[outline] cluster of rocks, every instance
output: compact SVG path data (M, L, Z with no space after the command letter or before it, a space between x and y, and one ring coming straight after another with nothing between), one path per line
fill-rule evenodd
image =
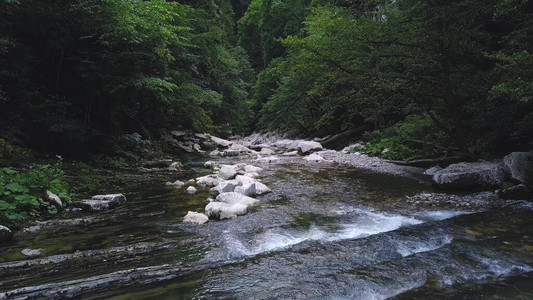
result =
M157 172L174 171L178 171L180 170L182 166L181 162L175 161L171 159L161 159L163 160L149 161L144 163L140 170L146 172Z
M104 195L96 195L91 198L92 199L82 200L73 204L74 208L85 211L92 212L102 211L112 209L126 202L126 197L122 194L108 194Z
M205 208L205 213L190 212L184 217L183 222L198 224L207 223L209 218L218 219L228 219L243 215L247 213L250 206L257 205L260 201L252 197L272 192L269 188L258 179L260 172L264 169L251 165L243 164L229 165L219 165L209 160L203 165L207 168L211 168L214 173L188 181L189 182L194 181L195 186L210 187L210 193L214 198L207 198L208 203ZM182 186L186 183L180 182L170 183L178 187ZM194 187L191 184L188 189Z
M532 193L531 193L533 178L533 153L527 152L513 152L503 158L503 161L465 163L465 162L450 165L444 169L436 167L426 170L425 174L432 176L433 183L438 187L445 190L483 190L500 189L495 192L503 199L511 199L516 200L531 199Z
M252 157L264 161L270 161L278 159L276 155L291 156L306 156L323 149L322 145L317 141L297 140L286 139L275 136L268 136L257 134L244 138L236 137L230 141L207 134L186 132L184 131L172 131L171 133L174 139L173 144L183 151L191 153L194 152L209 154L211 156L243 156ZM320 161L324 159L316 155L305 158L309 161Z

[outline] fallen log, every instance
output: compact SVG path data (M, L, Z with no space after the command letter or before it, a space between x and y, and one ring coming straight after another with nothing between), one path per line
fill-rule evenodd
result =
M442 167L445 167L449 165L454 163L458 163L464 161L464 157L458 156L453 157L443 157L432 159L421 159L408 161L390 160L386 160L384 161L399 165L406 166L418 167L427 168L432 167L438 165Z
M357 128L352 129L339 133L322 142L321 143L324 148L338 150L343 148L346 146L357 137L361 137L364 132L370 129L369 125L364 125Z

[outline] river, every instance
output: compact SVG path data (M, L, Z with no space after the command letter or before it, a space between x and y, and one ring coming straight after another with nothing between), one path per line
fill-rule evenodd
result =
M433 191L428 183L406 178L326 164L305 164L293 159L284 162L257 164L265 169L262 180L274 193L258 197L262 203L246 215L232 220L214 221L198 226L180 222L188 210L203 211L209 193L208 189L200 189L196 195L187 195L184 190L163 185L165 181L184 180L211 172L202 167L202 159L190 159L182 172L155 176L149 181L127 183L119 189L107 192L124 192L128 200L125 205L105 213L68 213L66 222L57 221L16 235L14 240L0 246L0 298L42 298L82 297L88 299L332 299L494 299L533 299L533 205L523 202L511 202L502 207L492 208L458 209L444 205L429 207L407 202L405 197ZM42 257L29 259L20 253L25 248L42 249Z

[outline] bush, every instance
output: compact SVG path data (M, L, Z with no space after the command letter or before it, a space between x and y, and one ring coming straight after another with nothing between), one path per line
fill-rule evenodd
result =
M57 195L62 199L63 205L68 205L71 201L67 184L63 179L64 174L60 163L53 165L39 165L31 167L27 172L19 172L9 168L4 168L0 169L0 223L4 224L15 225L20 222L29 219L36 219L44 216L47 214L55 214L58 212L56 207L41 200L46 199L46 189Z
M408 116L406 120L383 130L378 130L365 134L364 139L370 143L354 150L356 150L372 156L378 156L389 159L397 159L408 160L432 157L435 155L431 146L415 147L407 142L409 140L418 140L436 144L436 141L442 142L446 142L447 138L438 132L441 132L436 129L431 119L427 116Z

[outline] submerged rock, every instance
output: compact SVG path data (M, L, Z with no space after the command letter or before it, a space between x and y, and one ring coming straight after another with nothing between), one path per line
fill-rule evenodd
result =
M42 252L43 249L32 249L26 248L21 251L22 254L28 257L30 257L32 258L41 256Z
M237 216L244 215L248 212L247 206L240 204L232 204L221 202L210 202L205 208L205 214L210 218L221 219L225 219L236 218Z
M13 235L12 231L7 227L6 226L0 225L0 241L4 241L12 239Z
M202 224L207 223L209 219L208 218L205 214L189 211L188 211L187 215L183 218L183 222L186 223L198 224L198 225Z
M500 186L504 181L506 176L502 164L498 163L485 162L477 163L463 163L453 164L444 169L435 172L433 179L434 184L443 189L454 190L479 189L488 189Z

